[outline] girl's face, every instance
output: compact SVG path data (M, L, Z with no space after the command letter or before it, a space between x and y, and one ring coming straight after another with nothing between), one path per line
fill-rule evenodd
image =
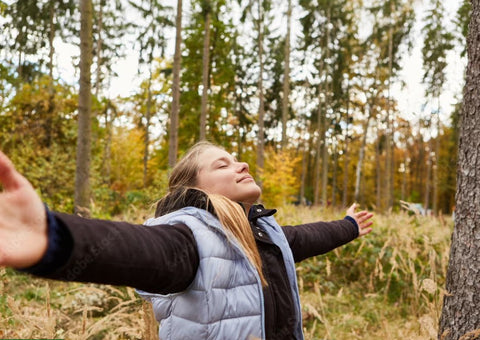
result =
M261 190L249 173L249 168L247 163L239 162L229 153L217 147L209 147L200 154L198 163L199 167L199 171L197 175L197 187L209 193L216 194L220 194L234 201L246 204L250 206L260 197Z

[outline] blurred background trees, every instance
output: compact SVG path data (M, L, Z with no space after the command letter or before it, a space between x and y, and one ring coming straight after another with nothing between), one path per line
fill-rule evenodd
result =
M444 104L449 62L464 63L466 24L469 11L468 2L458 7L458 14L444 11L445 2L431 0L422 5L412 0L259 1L217 0L168 3L146 0L112 1L92 0L92 52L90 122L91 151L81 151L90 155L90 204L95 213L114 215L132 203L152 204L165 190L165 181L174 155L176 159L195 142L205 138L221 145L249 164L264 188L264 203L300 202L341 208L357 200L362 206L381 211L399 208L399 200L418 202L435 213L450 213L454 204L459 105ZM82 33L78 3L73 1L0 1L0 133L0 147L41 192L45 201L56 210L73 211L75 186L76 144L80 135L80 38ZM406 85L401 73L420 40L423 70L423 104L420 108L400 106L401 87ZM175 72L174 55L177 30L181 57L180 69ZM135 75L119 92L117 82L126 70ZM177 83L179 100L175 105L174 78Z

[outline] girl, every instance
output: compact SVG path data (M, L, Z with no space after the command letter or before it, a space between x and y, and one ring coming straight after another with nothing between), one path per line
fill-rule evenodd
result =
M355 212L355 205L349 208L345 219L331 222L319 222L290 227L279 227L272 215L276 212L255 203L262 192L249 173L248 164L237 161L230 153L212 144L203 142L194 146L172 171L169 183L169 193L157 203L156 217L142 226L120 222L86 219L76 216L46 211L40 199L26 179L16 172L7 157L0 153L0 179L5 192L0 195L0 265L11 266L42 277L69 281L92 282L136 287L140 295L152 303L157 320L161 322L159 333L160 339L303 339L300 306L294 263L331 250L371 231L371 212Z

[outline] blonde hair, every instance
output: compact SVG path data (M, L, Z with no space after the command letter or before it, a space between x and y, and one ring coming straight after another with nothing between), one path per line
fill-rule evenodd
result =
M199 142L190 148L183 158L180 160L172 170L169 180L169 193L158 202L155 214L157 217L178 209L184 206L195 206L205 209L217 216L221 224L226 230L227 237L236 239L249 260L256 269L260 277L263 286L267 286L267 282L263 274L261 258L245 211L241 205L222 195L209 193L200 189L196 188L197 178L199 170L199 158L204 151L209 148L222 148L209 142Z

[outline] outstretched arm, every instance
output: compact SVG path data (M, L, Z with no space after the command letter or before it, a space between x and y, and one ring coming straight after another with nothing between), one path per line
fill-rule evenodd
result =
M16 171L12 163L8 157L0 151L0 182L3 186L3 192L0 192L0 265L21 268L30 266L38 262L47 250L47 222L45 208L40 198L26 178Z
M296 263L310 257L326 253L372 231L371 227L372 223L371 219L373 214L366 211L356 212L356 204L352 204L347 211L347 216L342 220L325 222L321 221L290 227L283 227L283 230L289 243Z
M184 225L162 225L149 227L120 222L87 219L72 215L50 212L49 217L52 224L48 224L46 208L30 183L14 169L12 162L0 150L0 182L3 186L3 192L0 192L0 266L14 267L42 277L67 281L91 282L131 286L154 293L174 293L186 289L193 279L197 271L199 262L196 242L190 229ZM49 242L49 236L58 241L54 248Z

